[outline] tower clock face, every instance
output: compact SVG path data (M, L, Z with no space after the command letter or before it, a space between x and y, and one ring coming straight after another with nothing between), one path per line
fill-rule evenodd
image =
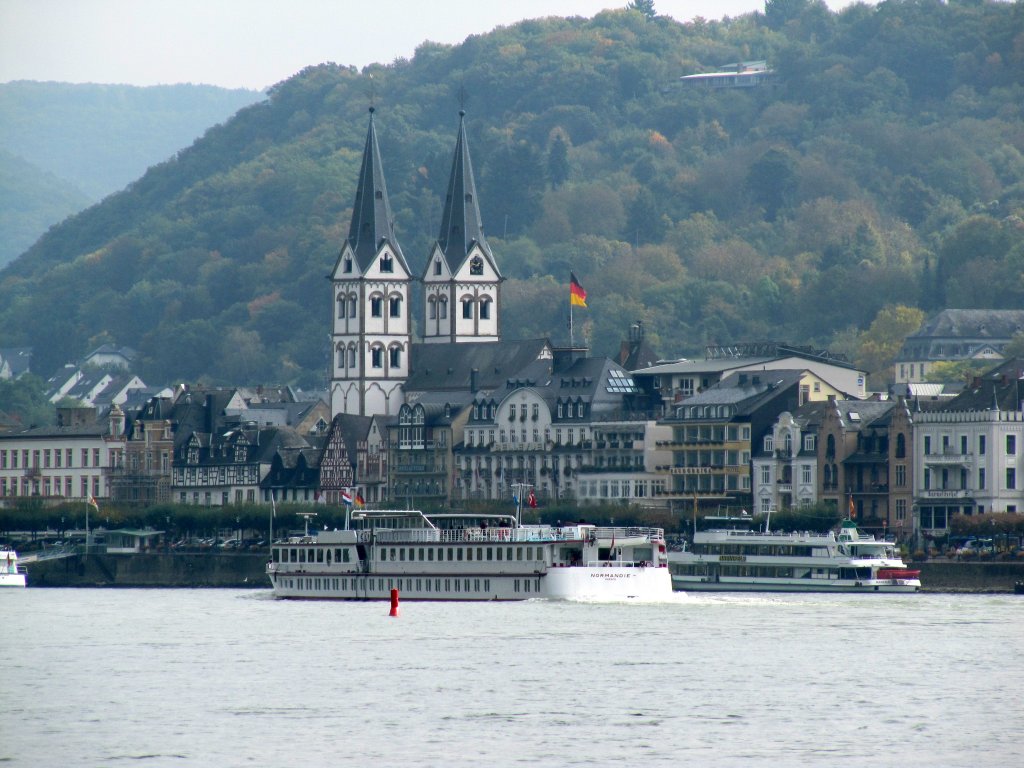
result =
M470 275L482 275L483 271L483 260L478 256L476 256L471 259L470 264Z

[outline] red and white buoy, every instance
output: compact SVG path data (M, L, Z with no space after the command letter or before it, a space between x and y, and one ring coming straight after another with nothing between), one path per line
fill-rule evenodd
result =
M391 604L389 616L394 617L399 617L399 590L396 588L391 588Z

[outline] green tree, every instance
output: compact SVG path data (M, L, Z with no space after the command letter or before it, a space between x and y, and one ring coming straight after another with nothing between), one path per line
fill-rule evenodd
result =
M869 385L875 388L883 388L894 381L892 364L907 336L919 329L926 316L922 311L913 307L901 305L889 305L880 310L868 329L861 335L857 359L857 365L869 373Z
M45 397L45 383L38 377L31 374L26 374L16 379L10 380L0 379L0 414L4 415L8 420L26 427L33 425L49 425L55 421L55 412L52 404Z
M630 0L626 7L627 9L637 11L644 15L648 19L653 19L657 16L654 5L654 0Z

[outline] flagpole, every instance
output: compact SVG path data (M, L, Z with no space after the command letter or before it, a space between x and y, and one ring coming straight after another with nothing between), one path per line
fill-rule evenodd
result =
M570 343L570 349L574 349L574 336L573 313L573 305L572 288L570 282L570 310L569 321Z
M276 492L272 487L272 494L271 498L272 506L272 512L269 525L269 538L268 545L272 550L273 540L273 522L276 515Z

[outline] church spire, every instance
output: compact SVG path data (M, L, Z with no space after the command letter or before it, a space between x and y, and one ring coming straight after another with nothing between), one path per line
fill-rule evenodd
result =
M387 241L398 260L405 261L394 231L394 219L388 197L373 116L376 109L371 105L369 125L353 208L348 240L361 269L365 269L378 253L383 242Z
M493 256L484 235L465 127L465 111L460 109L460 124L438 239L438 243L449 265L450 271L455 272L468 255L474 244L478 245L493 264Z

